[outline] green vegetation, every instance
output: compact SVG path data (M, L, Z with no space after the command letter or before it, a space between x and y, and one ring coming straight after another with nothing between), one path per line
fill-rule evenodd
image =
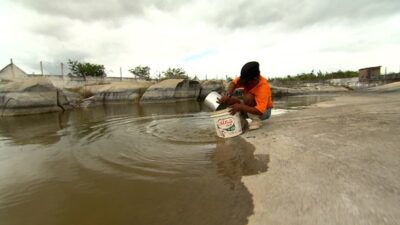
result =
M188 76L185 71L181 68L168 68L167 70L162 72L162 76L161 79L187 79L188 77Z
M342 71L340 70L336 72L326 73L322 73L320 70L319 72L315 74L313 70L309 73L304 73L293 76L289 75L286 76L288 77L280 78L274 78L268 79L272 82L283 82L281 83L289 82L287 83L294 82L314 82L323 81L331 79L349 78L358 77L358 72L356 71Z
M68 61L68 65L71 72L73 76L83 77L86 81L86 77L106 77L104 65L101 65L89 63L82 63L77 61L73 61L69 59Z
M151 80L150 75L150 67L146 66L138 66L133 69L130 69L129 72L130 72L137 78L147 80Z
M165 71L159 72L155 75L157 80L174 79L186 79L189 77L188 76L184 70L185 69L179 68L169 68ZM130 69L129 72L130 72L137 78L147 80L151 80L150 73L150 67L146 66L138 66L133 69Z

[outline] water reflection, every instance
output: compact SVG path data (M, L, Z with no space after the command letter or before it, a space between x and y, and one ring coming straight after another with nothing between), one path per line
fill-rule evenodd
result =
M60 140L61 136L58 132L66 127L69 119L69 113L49 113L47 114L34 115L15 117L0 117L0 135L7 139L12 143L16 145L35 144L47 145L56 143Z
M269 159L269 155L260 154L258 155L254 155L255 147L240 137L236 137L227 139L218 138L216 145L215 153L212 158L217 164L218 169L219 173L226 177L233 186L238 182L240 182L242 176L251 175L257 174L262 172L266 172L268 168Z
M300 109L316 103L333 99L334 96L335 98L335 95L331 95L325 94L327 95L304 95L290 96L276 97L273 99L275 108L284 109Z

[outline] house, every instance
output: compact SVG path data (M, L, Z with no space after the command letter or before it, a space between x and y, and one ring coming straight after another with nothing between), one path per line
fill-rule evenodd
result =
M374 80L379 80L380 73L381 67L382 66L377 66L375 67L371 67L359 69L359 81L362 82L368 82Z
M13 80L17 79L26 78L27 76L27 74L21 69L12 62L12 60L11 59L11 63L6 66L2 69L0 71L0 80Z

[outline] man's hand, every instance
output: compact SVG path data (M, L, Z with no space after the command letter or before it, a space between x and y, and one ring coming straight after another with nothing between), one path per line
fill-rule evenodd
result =
M232 115L233 115L238 112L241 112L243 108L243 105L238 103L234 104L228 107L230 108L229 111L231 114Z
M230 97L225 95L225 96L222 97L217 99L217 103L220 104L228 103L228 102L230 98Z

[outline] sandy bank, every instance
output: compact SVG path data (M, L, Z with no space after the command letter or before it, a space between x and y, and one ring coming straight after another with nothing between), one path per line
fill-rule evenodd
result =
M261 129L243 134L244 139L255 145L256 149L255 154L268 154L270 159L267 172L251 176L243 177L243 181L253 195L254 213L249 219L249 224L384 224L398 224L400 219L400 92L400 84L391 84L387 93L384 86L376 90L337 97L334 101L319 103L307 109L276 116L266 123Z

